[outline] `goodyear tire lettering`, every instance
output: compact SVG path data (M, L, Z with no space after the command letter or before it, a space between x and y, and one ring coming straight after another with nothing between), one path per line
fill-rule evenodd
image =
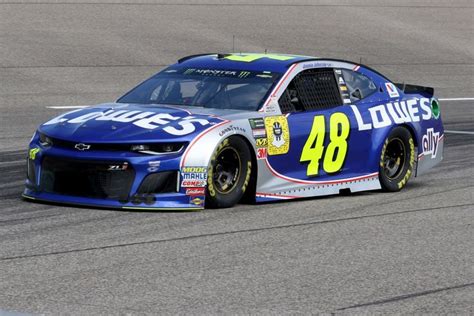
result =
M415 150L414 143L413 139L410 138L409 142L410 146L410 158L409 163L410 167L407 171L406 174L398 184L398 188L400 189L404 187L410 178L411 176L414 165L415 157Z

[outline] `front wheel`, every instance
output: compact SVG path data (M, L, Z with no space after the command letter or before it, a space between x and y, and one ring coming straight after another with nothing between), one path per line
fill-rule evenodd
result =
M206 206L212 208L224 208L231 207L240 201L246 190L249 184L252 166L251 152L246 142L241 137L233 136L222 141L218 146L212 155L210 163L208 167L208 172L206 200Z
M406 185L412 174L415 160L415 150L413 138L408 130L403 127L395 127L390 133L384 143L382 150L379 169L379 177L382 188L385 191L394 192L399 191Z

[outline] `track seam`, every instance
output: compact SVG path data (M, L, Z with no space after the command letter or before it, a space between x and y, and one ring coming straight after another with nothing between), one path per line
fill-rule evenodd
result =
M469 206L474 205L471 203L463 204L444 206L432 208L419 209L388 213L367 215L352 217L340 218L304 223L292 224L250 229L233 231L221 232L187 236L167 239L152 240L146 241L120 244L104 246L53 252L47 253L0 258L0 261L7 261L11 260L50 256L51 255L57 255L82 252L115 248L140 245L178 241L207 237L212 237L224 235L230 235L244 233L260 232L277 229L282 229L300 227L332 223L346 221L388 216L411 213L423 211L428 211L439 210L449 208Z
M395 302L403 300L432 294L447 291L456 289L460 289L472 286L474 286L474 282L470 283L441 288L429 290L397 296L390 298L367 303L359 304L341 308L337 309L337 311L341 311L363 307L373 306L378 305Z
M26 2L10 1L12 2L4 2L0 4L15 5L108 5L131 6L207 6L234 7L241 7L346 7L351 8L355 6L352 4L279 4L251 3L160 3L140 2L136 3L128 2L89 2L85 1L69 2L54 2L48 1L28 3ZM442 6L406 5L376 5L358 4L357 7L364 8L412 8L435 9L459 9L474 8L471 6Z

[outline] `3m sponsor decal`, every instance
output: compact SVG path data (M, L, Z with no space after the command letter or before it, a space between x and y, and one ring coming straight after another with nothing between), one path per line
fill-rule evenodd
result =
M187 135L194 132L197 126L206 126L221 121L220 119L202 115L189 115L184 117L173 115L166 113L159 113L148 111L147 112L135 110L131 111L127 110L120 110L110 109L112 110L90 112L79 116L66 118L63 116L52 119L42 125L51 125L59 123L66 124L82 124L91 120L100 121L109 121L119 123L128 123L144 129L154 130L159 128L169 134L177 136Z
M265 128L267 133L268 145L268 155L279 155L288 153L290 144L289 126L288 125L287 118L284 116L273 116L265 118Z
M36 159L36 155L40 152L40 148L31 148L29 151L29 159L34 160Z
M389 82L385 83L386 88L388 93L391 98L397 98L399 97L399 93L395 85Z
M257 159L259 159L259 160L267 158L267 148L257 148Z
M426 98L422 98L418 99L413 99L397 102L392 102L385 104L381 104L368 108L369 116L366 111L361 113L358 107L354 105L350 105L358 124L358 130L360 131L386 127L395 124L401 124L411 122L419 122L422 120L430 120L432 117L432 110L430 104L430 99Z
M201 187L205 187L207 182L207 167L183 167L181 170L181 187L194 187L192 188Z
M205 188L203 187L198 187L196 188L187 188L186 191L186 195L193 196L204 196L205 194Z
M438 132L434 132L434 128L428 128L426 133L422 138L422 145L423 153L425 156L430 154L432 159L436 158L438 150L438 148L440 137L440 133Z

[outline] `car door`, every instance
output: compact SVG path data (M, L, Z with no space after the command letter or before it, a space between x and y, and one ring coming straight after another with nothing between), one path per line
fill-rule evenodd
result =
M350 105L362 93L357 91L353 97L346 83L341 69L325 68L313 68L302 71L293 78L279 99L279 103L283 116L270 117L265 120L268 138L268 162L275 173L295 182L320 181L356 177L368 172L367 156L370 151L370 131L358 131L357 123Z

